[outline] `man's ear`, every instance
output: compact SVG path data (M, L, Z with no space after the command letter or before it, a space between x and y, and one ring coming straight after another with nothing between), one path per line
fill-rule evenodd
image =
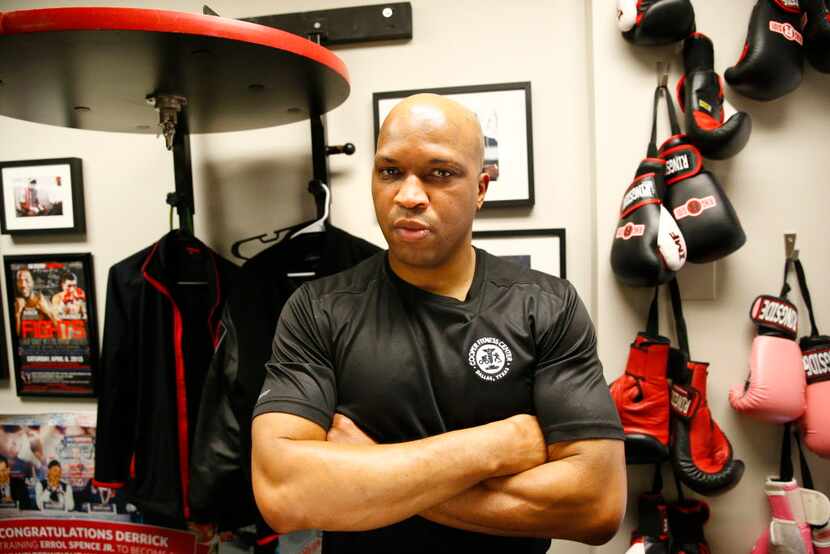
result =
M490 177L488 173L482 171L479 176L478 180L477 193L477 209L480 210L484 202L485 196L489 186L490 181Z

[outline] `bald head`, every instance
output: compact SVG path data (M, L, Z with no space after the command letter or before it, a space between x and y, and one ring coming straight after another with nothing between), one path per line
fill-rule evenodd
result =
M444 96L428 93L422 93L405 98L392 109L384 121L379 133L377 147L379 151L387 140L399 138L403 136L415 136L428 141L443 143L466 156L478 171L483 167L484 145L483 135L479 121L475 113L459 103Z

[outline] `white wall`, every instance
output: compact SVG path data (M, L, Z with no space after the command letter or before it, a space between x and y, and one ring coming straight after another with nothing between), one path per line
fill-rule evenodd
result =
M615 28L615 0L573 1L413 0L415 38L411 42L337 49L353 77L350 99L327 117L330 143L354 142L359 150L354 156L332 158L333 220L338 226L382 244L382 238L373 218L369 189L373 144L371 92L527 80L532 81L536 198L536 208L482 213L476 229L566 227L568 232L568 274L593 312L600 339L600 352L609 381L621 373L630 341L643 322L648 293L622 288L615 282L607 262L619 199L643 154L649 130L654 61L661 57L674 59L674 81L681 62L674 48L640 49L626 45ZM706 531L715 552L748 552L768 517L761 489L763 477L776 471L778 430L734 415L726 401L727 387L743 380L752 330L745 315L756 294L778 292L784 231L798 231L801 253L812 281L819 322L829 326L830 299L818 276L830 273L830 260L816 224L830 193L820 182L821 154L828 138L826 96L830 79L809 70L800 89L783 100L764 105L737 97L727 88L728 98L753 114L755 126L748 148L735 160L709 165L722 179L748 234L748 245L716 267L717 300L685 303L694 356L712 362L709 392L712 411L749 467L743 481L733 492L711 501L714 516ZM158 138L54 128L0 117L0 158L7 160L73 156L83 158L88 232L85 240L0 238L2 254L78 251L93 252L99 305L103 300L108 266L158 239L167 229L166 192L173 190L172 160ZM282 128L192 137L197 235L227 257L234 240L305 219L313 213L313 203L304 186L310 174L308 125L296 124ZM719 72L738 58L752 1L696 0L698 28L714 39ZM284 0L280 2L212 0L209 5L224 16L237 17L355 5L354 0ZM94 410L94 401L18 400L13 383L0 385L0 413ZM0 2L0 11L61 5L114 5L161 8L200 13L203 1ZM592 550L599 552L624 552L634 515L630 509L625 528L609 545ZM648 480L640 470L631 470L630 505ZM567 554L592 552L587 546L559 543L551 551ZM819 489L830 490L825 462L815 462Z
M741 219L748 238L745 247L716 265L716 300L684 302L693 357L711 363L708 391L711 411L732 442L737 456L747 464L746 473L736 490L709 500L713 515L705 530L714 553L748 553L770 517L762 489L765 476L776 474L781 429L739 416L728 406L727 388L744 380L753 329L747 317L750 304L756 295L779 293L784 255L783 232L798 232L798 246L810 280L819 325L830 326L830 295L821 278L830 270L830 255L819 223L830 198L822 171L825 141L830 137L827 107L830 79L808 68L801 88L783 99L766 104L745 99L727 87L725 96L738 108L752 113L754 128L747 149L729 161L705 164L719 177ZM608 377L615 378L624 368L628 344L643 325L650 292L627 289L615 283L608 261L620 196L632 178L648 142L653 91L656 84L655 61L672 60L671 90L682 70L682 58L675 47L651 49L628 46L616 29L614 0L594 0L592 8L593 90L596 121L597 306L600 352ZM697 28L714 40L716 70L721 73L736 61L743 46L747 23L754 0L721 1L694 0ZM650 485L650 470L630 470L629 510L624 531L598 553L624 552L636 512L636 495ZM830 493L830 474L827 461L812 458L819 489ZM806 308L802 312L802 329L809 333ZM674 498L674 487L667 481L667 496ZM708 274L696 268L698 277Z

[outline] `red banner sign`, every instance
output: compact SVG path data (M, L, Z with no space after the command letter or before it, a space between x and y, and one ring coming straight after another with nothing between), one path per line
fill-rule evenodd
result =
M65 519L21 518L0 521L0 554L88 554L97 552L119 554L207 554L209 546L197 544L195 534L148 525Z

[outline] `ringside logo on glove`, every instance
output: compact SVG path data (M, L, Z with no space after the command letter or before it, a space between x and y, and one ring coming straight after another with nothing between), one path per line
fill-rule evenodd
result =
M768 326L784 333L792 339L796 338L798 334L798 314L797 310L793 304L780 298L768 295L760 295L754 302L752 306L750 315L753 322L760 326Z

